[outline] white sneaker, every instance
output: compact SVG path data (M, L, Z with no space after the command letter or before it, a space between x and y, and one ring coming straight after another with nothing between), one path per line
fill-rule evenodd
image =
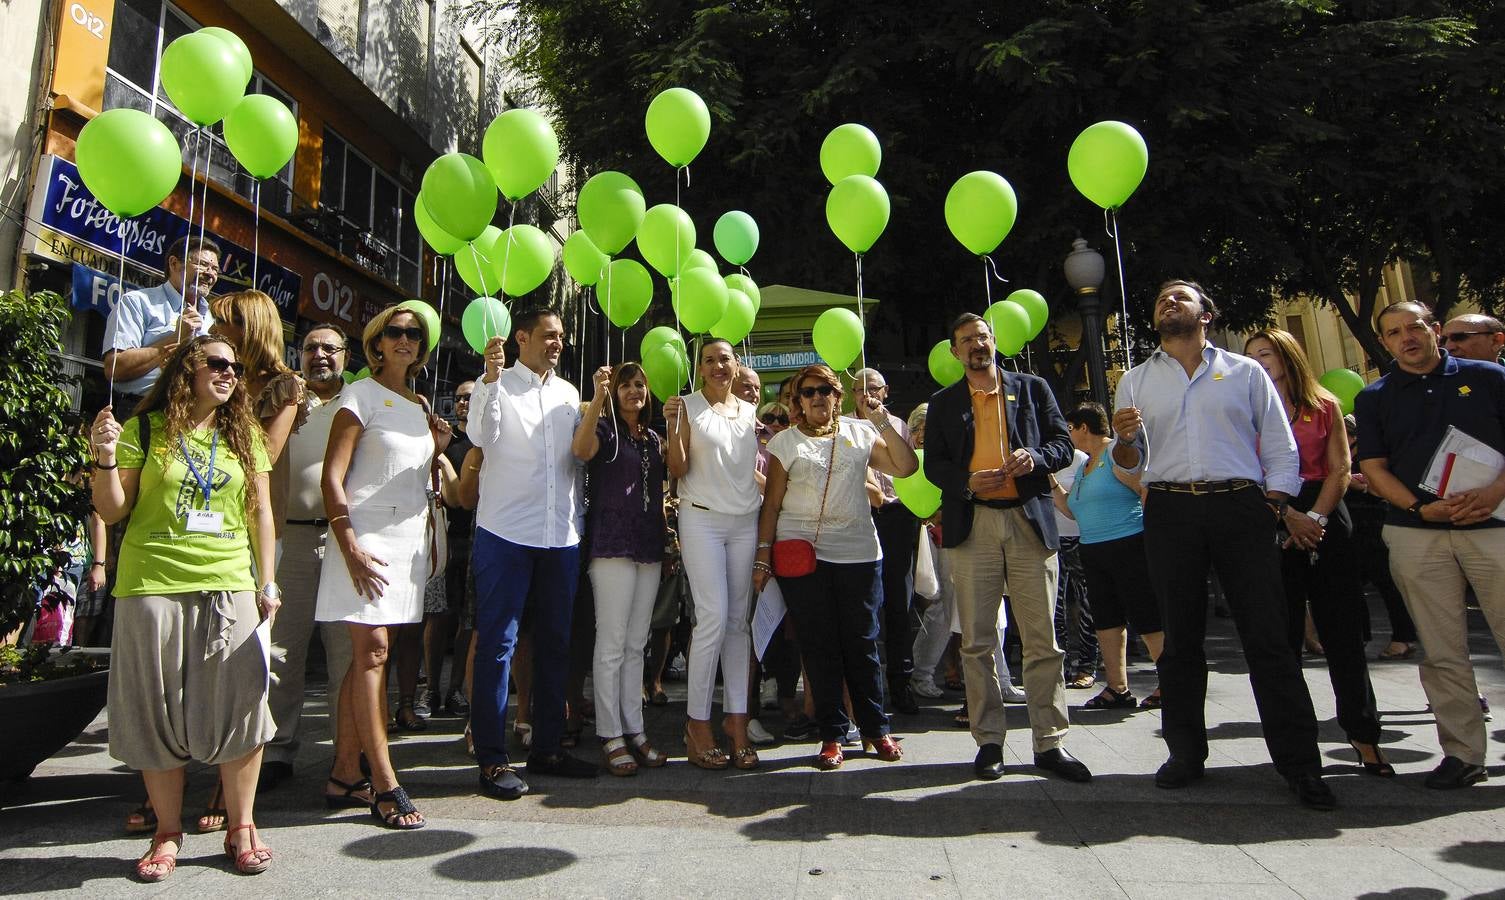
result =
M778 688L776 679L768 678L762 683L760 693L760 702L762 710L779 710Z
M912 692L917 696L929 699L939 698L944 696L944 691L934 683L933 679L927 679L913 678L910 683Z
M776 743L776 738L761 723L759 719L753 718L747 723L747 734L752 743L759 746L766 746Z
M1004 703L1020 704L1025 703L1027 699L1025 692L1016 687L1010 685L1003 688L1002 693L1002 698Z
M861 735L855 724L849 723L847 731L841 741L842 745L847 746L854 746L859 744L861 740Z

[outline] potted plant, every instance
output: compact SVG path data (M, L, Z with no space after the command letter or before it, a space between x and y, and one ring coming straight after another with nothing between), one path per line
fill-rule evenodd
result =
M61 329L71 315L64 300L56 292L0 294L0 355L0 461L0 633L0 643L13 639L34 613L39 586L55 572L57 549L73 541L89 510L89 497L77 476L87 463L87 447L66 386L70 383L59 358ZM0 720L9 723L6 740L0 743L0 780L24 779L41 762L66 745L98 714L106 699L107 671L100 671L102 653L33 646L0 648Z

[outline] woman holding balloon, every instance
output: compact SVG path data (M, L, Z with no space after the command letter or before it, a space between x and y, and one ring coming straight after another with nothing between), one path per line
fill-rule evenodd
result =
M755 768L760 760L747 735L749 667L751 648L749 626L753 564L757 541L757 515L762 501L754 473L758 449L755 407L732 394L738 368L734 348L727 340L710 338L700 347L698 365L703 389L688 395L668 398L663 408L668 428L667 468L678 481L681 552L696 611L689 658L686 742L690 763L706 769ZM718 662L723 676L724 726L733 744L731 758L717 745L709 722Z
M1351 461L1345 426L1337 398L1319 384L1299 344L1291 334L1279 329L1264 329L1248 338L1243 352L1264 367L1280 394L1296 440L1302 484L1299 494L1291 500L1280 525L1283 532L1282 572L1289 611L1289 636L1293 650L1300 654L1307 604L1325 652L1339 720L1366 774L1392 778L1395 773L1378 746L1381 731L1364 649L1365 604L1353 551L1353 526L1343 499L1350 477Z

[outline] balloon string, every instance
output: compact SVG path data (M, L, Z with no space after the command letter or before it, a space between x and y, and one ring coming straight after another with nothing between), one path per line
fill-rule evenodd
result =
M124 281L125 269L125 252L124 254L126 231L123 218L122 221L121 238L118 250L118 281L119 295L116 302L118 304L126 289ZM114 397L115 369L119 359L119 350L115 350L115 365L111 366L108 378L107 401L113 409Z
M1127 300L1121 249L1121 244L1115 210L1105 210L1105 226L1114 243L1121 300L1120 332L1125 361L1125 374L1133 366L1127 324ZM1111 222L1111 228L1107 227Z
M251 284L251 289L257 289L258 283L259 259L259 243L260 197L262 182L257 179L254 183L254 198L253 205L254 213L253 236L253 270Z
M983 264L982 270L984 278L985 294L985 310L990 307L992 303L991 290L991 279L988 267L989 258L986 256L982 256Z
M194 213L197 195L198 147L202 129L197 126L193 133L193 147L190 153L190 192L188 210L188 230L185 232L183 270L180 286L180 311L176 337L180 343L183 338L183 314L186 310L186 298L188 270L187 259L189 241L185 238L191 238Z
M199 229L200 247L206 238L207 216L207 211L209 196L209 185L212 167L212 154L214 142L207 134L203 142L205 155L203 194L199 212ZM198 305L207 305L207 298L197 297ZM190 219L190 231L192 225Z
M862 368L866 369L865 348L865 317L863 305L863 277L862 254L855 254L857 291L856 293L859 321L863 329L863 337L861 347Z
M682 300L682 282L679 259L678 221L675 222L676 277L670 281L671 303L675 316L676 328L676 333L682 333L683 329L680 317L680 304ZM689 187L689 170L687 165L679 168L675 176L675 210L681 210L681 191L679 173L683 172L685 179L685 186ZM693 368L687 365L685 386L687 390L693 389Z
M606 410L611 419L614 437L614 446L613 457L607 462L614 463L617 459L620 451L621 439L619 428L613 405L615 398L608 393L606 400ZM602 326L606 329L606 338L603 343L605 347L605 364L610 369L610 322ZM607 280L607 307L612 304L612 286L614 274L608 265L606 274ZM624 356L625 354L625 329L624 331Z
M441 283L438 305L438 312L439 330L442 337L445 305L447 297L445 286ZM431 384L431 410L437 410L437 397L439 382L437 359L437 351L435 357L435 376ZM436 351L443 348L436 342Z

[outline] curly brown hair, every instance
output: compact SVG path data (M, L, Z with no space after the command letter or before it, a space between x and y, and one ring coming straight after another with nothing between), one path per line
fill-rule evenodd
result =
M195 373L208 356L203 349L209 344L222 344L234 351L233 345L220 335L201 335L179 345L163 364L160 376L131 415L138 416L160 411L164 414L165 423L160 440L153 438L152 445L164 462L181 437L194 429L190 417L194 399L193 384ZM244 379L239 379L228 400L215 408L214 423L228 448L246 472L245 500L248 517L256 511L257 495L250 485L257 447L263 447L260 425L252 410Z

